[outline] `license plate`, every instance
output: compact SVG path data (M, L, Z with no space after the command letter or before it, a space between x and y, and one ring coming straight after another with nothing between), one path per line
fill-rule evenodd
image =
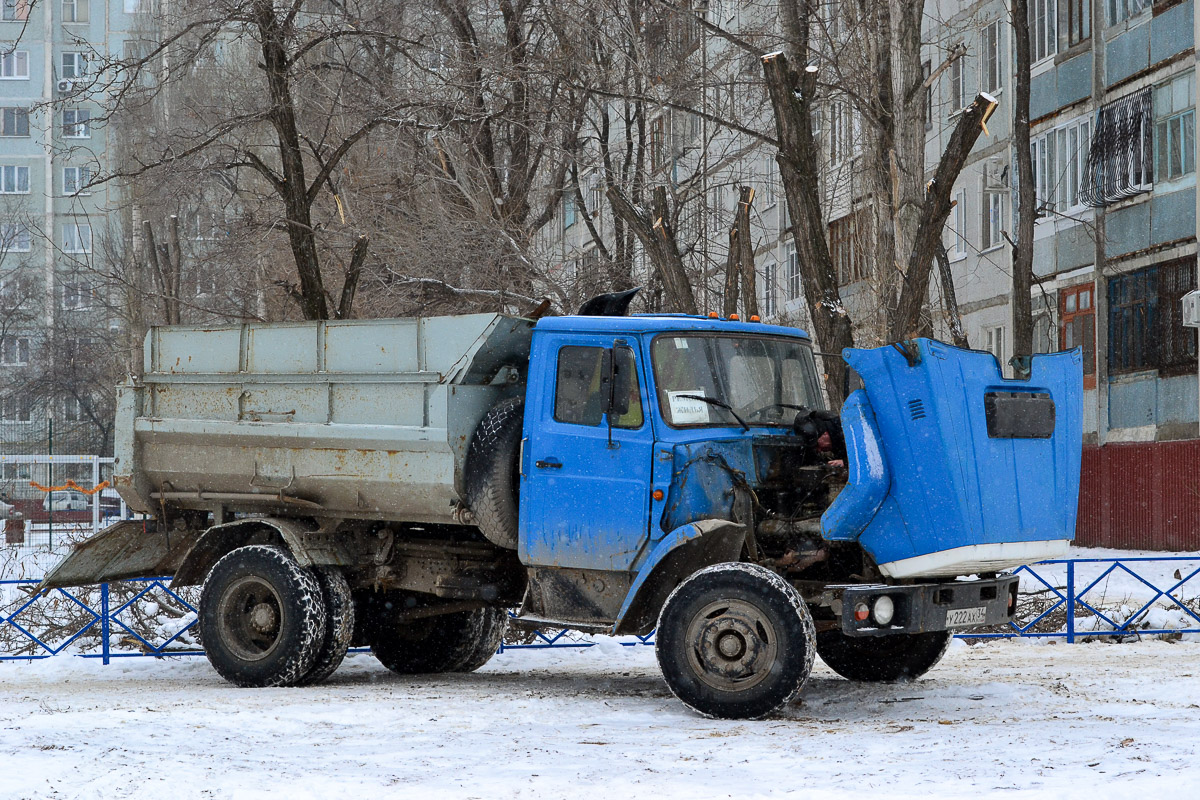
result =
M946 623L947 627L959 627L983 624L986 620L986 606L980 606L971 608L953 609L948 610Z

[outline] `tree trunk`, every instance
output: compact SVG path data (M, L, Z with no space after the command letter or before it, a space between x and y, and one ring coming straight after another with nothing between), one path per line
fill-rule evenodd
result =
M288 55L284 31L272 0L255 0L254 15L261 39L262 68L265 73L271 106L268 118L275 130L279 151L281 178L276 188L283 201L289 242L298 273L301 311L306 319L329 319L329 314L311 217L311 206L296 118L295 105L288 78Z
M921 315L928 298L930 274L942 236L942 232L951 210L951 196L955 182L982 130L982 124L994 108L996 102L986 95L979 94L971 105L961 114L928 188L902 287L897 312L890 331L890 338L895 341L911 338L921 330Z
M1033 351L1033 325L1031 303L1033 244L1037 200L1033 174L1030 122L1031 49L1028 19L1028 0L1014 0L1012 8L1016 63L1016 77L1013 140L1016 151L1017 168L1018 206L1016 243L1013 249L1013 286L1012 290L1013 336L1013 356L1031 355Z
M699 314L692 287L687 275L669 218L669 213L665 187L655 187L653 194L653 208L650 214L634 206L616 186L610 186L607 195L614 212L623 219L641 242L646 253L662 280L669 310L689 314Z
M776 157L788 207L804 296L810 313L815 338L822 350L835 354L854 344L851 321L843 306L828 246L820 202L819 164L817 146L812 133L812 103L816 90L816 73L797 73L789 68L788 57L780 52L762 57L764 74L774 114L779 150ZM785 14L785 24L792 52L805 53L808 47L809 4L805 3L802 13ZM826 369L825 382L830 404L837 409L844 399L845 364L839 357L822 359Z
M963 327L961 316L958 306L951 268L944 244L939 241L936 251L936 259L938 265L946 316L953 343L957 346L965 349L969 347L969 343Z
M736 224L728 231L728 245L722 311L725 318L737 313L738 305L738 282L740 270L739 258L740 254L740 247L738 242L739 230Z
M741 187L735 222L738 234L737 243L739 250L739 261L744 312L747 319L759 315L757 300L756 275L753 240L751 235L750 214L755 191L750 187Z

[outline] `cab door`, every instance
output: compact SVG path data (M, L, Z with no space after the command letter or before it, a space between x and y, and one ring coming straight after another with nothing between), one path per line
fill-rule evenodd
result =
M525 419L520 494L520 557L528 565L607 570L628 570L648 536L653 440L642 368L635 348L625 340L599 336L547 336L540 361L547 367L539 386L531 391ZM608 408L616 391L615 408Z

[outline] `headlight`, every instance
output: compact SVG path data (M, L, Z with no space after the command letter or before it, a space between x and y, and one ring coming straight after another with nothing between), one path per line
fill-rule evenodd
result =
M872 615L877 623L881 625L887 625L892 621L894 614L894 605L893 600L887 595L879 597L873 602Z

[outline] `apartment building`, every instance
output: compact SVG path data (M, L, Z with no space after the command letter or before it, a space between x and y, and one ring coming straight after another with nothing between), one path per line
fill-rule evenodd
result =
M4 16L0 22L0 318L0 450L11 452L44 452L51 443L51 418L58 429L59 448L70 446L73 430L86 428L87 396L78 390L56 396L29 389L34 375L63 370L62 360L84 355L92 342L109 334L112 322L94 269L107 244L120 236L118 189L92 180L106 171L119 135L104 119L104 96L88 82L97 58L118 55L132 42L146 0L0 0Z

